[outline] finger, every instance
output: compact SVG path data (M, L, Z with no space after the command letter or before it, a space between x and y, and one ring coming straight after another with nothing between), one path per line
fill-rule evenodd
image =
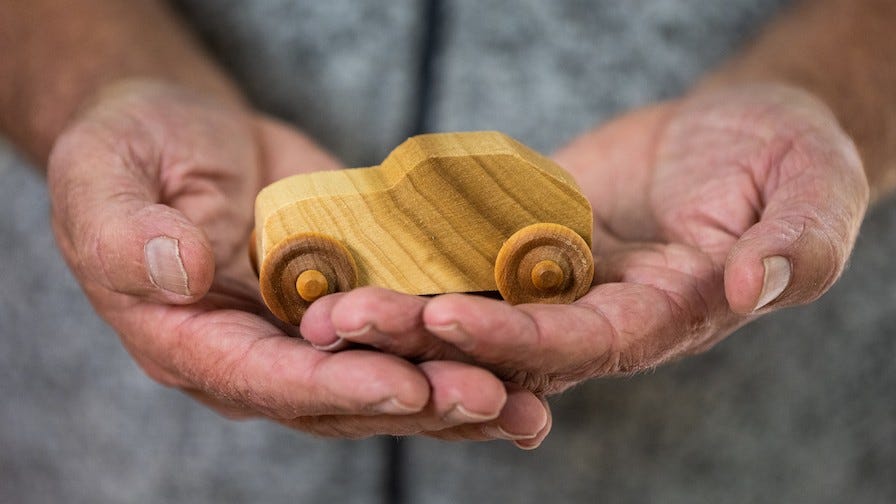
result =
M439 431L425 433L427 436L445 440L468 440L483 441L497 439L513 441L518 446L524 449L533 449L540 445L549 433L552 425L550 410L547 402L521 387L512 383L507 383L507 404L501 412L499 417L491 421L480 424L466 424Z
M465 423L455 426L452 421L439 416L431 406L417 414L402 416L323 416L298 418L280 422L290 427L323 436L357 439L374 435L393 435L402 436L424 434L428 436L446 440L470 440L481 441L499 439L524 440L532 443L546 435L550 427L550 415L544 403L530 392L510 384L507 389L507 401L498 418L484 423Z
M373 346L388 353L416 360L454 359L461 360L464 356L457 348L435 337L423 327L422 315L427 299L376 287L364 287L341 295L338 299L315 308L315 314L310 311L305 317L314 316L305 327L310 330L306 337L315 344L327 348L341 340ZM331 320L329 324L322 320L327 317Z
M319 350L326 351L339 351L347 348L352 344L338 336L332 322L331 313L333 308L346 293L335 293L319 299L311 304L300 323L299 331L303 338Z
M362 437L376 434L409 435L446 429L453 426L472 423L477 424L498 418L507 402L507 395L504 384L493 375L483 369L460 363L447 361L432 361L422 364L420 368L430 382L432 389L430 400L425 409L417 413L401 416L372 415L365 418L346 415L291 419L287 424L302 429L329 436L352 437Z
M427 377L432 389L430 400L433 413L450 425L484 422L498 418L507 401L507 395L504 384L491 373L481 368L457 362L447 361L429 361L418 366Z
M203 302L185 307L145 304L111 319L129 346L140 348L140 353L179 376L192 388L199 389L215 398L255 410L270 417L287 419L301 416L337 414L369 415L382 414L406 415L422 410L429 401L430 385L422 372L407 361L394 356L368 351L350 351L334 354L315 350L305 342L285 335L265 320L247 313L233 310L206 311Z
M732 309L739 313L746 314L771 306L778 307L811 302L826 292L841 274L854 244L868 203L869 191L860 160L851 142L841 133L832 140L807 136L799 148L794 147L773 170L765 196L767 203L759 222L742 235L728 256L725 271L726 296Z
M500 301L470 296L450 294L434 298L426 307L423 317L427 330L454 345L471 356L475 361L495 365L507 370L519 370L532 376L523 375L520 383L535 390L540 390L548 384L530 382L549 373L561 373L579 366L586 360L606 352L611 340L597 332L607 324L594 311L577 305L524 305L512 306Z
M501 376L537 393L557 393L584 379L599 376L632 373L653 367L705 343L707 338L716 337L731 329L720 322L711 323L697 293L673 295L655 286L631 283L609 283L597 286L573 305L542 305L538 304L511 306L497 301L458 295L435 297L424 312L424 321L431 332L457 346Z
M546 400L541 398L547 416L545 424L532 439L526 438L514 441L514 444L521 449L526 450L533 450L540 447L552 429L552 418L551 411Z
M133 147L126 156L118 155L120 147L114 149L104 143L99 133L82 128L65 134L56 144L49 160L48 181L53 203L54 228L68 259L79 276L113 291L168 303L190 303L202 297L210 286L214 272L214 260L210 245L204 234L179 211L158 203L160 187L152 172L156 169L141 155L132 154L141 147Z

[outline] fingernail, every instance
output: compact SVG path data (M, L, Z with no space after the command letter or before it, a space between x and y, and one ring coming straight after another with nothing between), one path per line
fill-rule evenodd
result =
M523 450L533 450L537 448L542 444L542 440L537 439L537 435L536 438L529 440L518 440L513 442L517 447Z
M500 412L497 412L493 414L482 414L469 411L463 405L457 404L448 413L444 415L444 419L450 422L459 424L468 423L479 423L488 421L497 418Z
M415 413L420 411L423 407L413 407L402 402L395 398L391 398L372 406L372 410L375 412L384 414L405 415Z
M765 307L779 296L787 287L791 279L792 269L790 262L786 257L780 256L772 256L764 259L763 263L765 271L763 282L763 286L754 310L755 311Z
M144 247L145 259L151 281L157 287L173 293L186 296L190 295L187 273L183 264L180 253L178 240L167 236L161 236L149 240Z
M538 434L538 432L527 434L516 434L508 432L499 426L491 425L484 425L481 429L484 434L491 437L499 439L515 441L524 440L529 440L535 438Z
M333 342L327 345L323 345L311 344L317 350L329 352L335 351L343 349L349 345L349 342L348 342L342 338L338 338Z
M336 335L343 339L351 339L360 337L365 335L371 331L373 327L371 323L368 323L359 329L348 331L335 330Z
M463 350L469 350L473 343L473 341L469 334L464 331L457 322L444 325L427 325L426 330L445 340Z
M335 330L336 335L348 341L360 343L377 347L388 345L392 342L392 338L385 333L379 331L371 322L359 329L352 331L345 331Z

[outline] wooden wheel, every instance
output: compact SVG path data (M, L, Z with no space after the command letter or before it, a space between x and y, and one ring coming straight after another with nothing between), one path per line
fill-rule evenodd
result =
M303 233L290 236L272 249L265 259L261 267L260 288L264 301L273 314L280 319L295 325L299 324L303 315L312 302L327 294L350 290L356 286L358 281L356 264L350 252L339 242L327 236L314 233Z
M503 298L511 304L532 303L571 303L586 293L590 287L594 276L594 265L592 253L584 239L568 227L557 224L539 223L520 229L507 240L499 251L495 265L495 278L498 289Z

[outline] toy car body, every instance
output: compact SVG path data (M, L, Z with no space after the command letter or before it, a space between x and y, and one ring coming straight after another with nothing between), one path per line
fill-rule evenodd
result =
M249 246L265 303L277 317L297 325L308 305L322 295L365 285L381 286L412 294L491 291L497 290L510 302L571 302L588 290L594 272L591 252L592 208L570 175L550 160L497 131L422 135L410 138L395 149L380 166L305 174L286 178L263 189L257 197L254 243Z

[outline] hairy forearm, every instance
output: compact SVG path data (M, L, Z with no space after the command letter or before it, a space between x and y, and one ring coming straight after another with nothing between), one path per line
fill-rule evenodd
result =
M896 3L892 0L804 0L783 14L745 51L703 82L702 87L713 87L734 83L769 81L790 84L805 89L821 99L834 111L843 126L855 141L862 156L874 198L878 199L896 189L896 92L896 37L892 34L896 26Z
M99 89L116 81L139 78L152 78L175 82L234 101L242 100L237 89L202 50L163 0L5 0L0 5L0 130L42 166L55 139L78 108Z

